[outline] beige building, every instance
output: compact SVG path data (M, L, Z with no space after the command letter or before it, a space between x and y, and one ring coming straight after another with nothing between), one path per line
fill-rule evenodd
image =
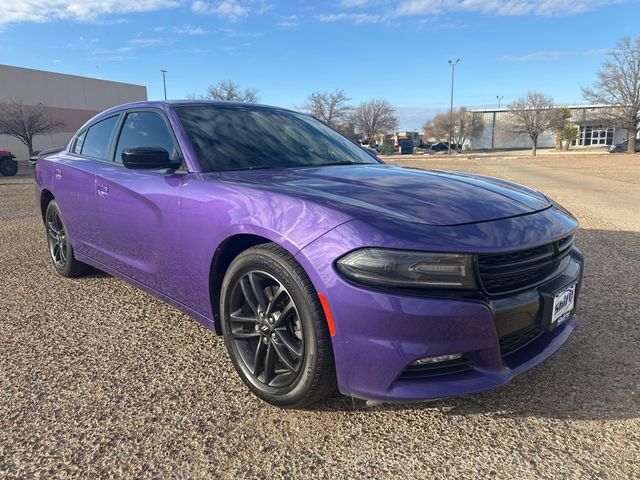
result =
M66 123L62 132L51 135L34 137L34 150L65 146L77 129L94 115L110 107L132 101L148 100L146 86L123 83L84 77L3 65L0 65L0 100L22 99L25 105L43 103L52 114ZM10 150L19 161L28 159L28 148L17 139L6 135L0 135L0 150Z

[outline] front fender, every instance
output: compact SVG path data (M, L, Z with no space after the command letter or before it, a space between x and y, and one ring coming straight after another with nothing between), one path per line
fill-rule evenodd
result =
M181 189L180 215L181 249L185 275L177 287L181 298L179 300L213 321L213 313L210 295L210 270L216 250L228 239L240 234L257 236L278 244L294 256L303 248L326 233L349 220L346 216L311 201L294 198L279 193L262 190L253 186L245 186L222 181L217 174L192 174L185 176Z

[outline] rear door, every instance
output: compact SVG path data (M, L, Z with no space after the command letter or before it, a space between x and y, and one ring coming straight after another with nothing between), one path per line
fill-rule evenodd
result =
M80 131L73 139L69 151L60 155L56 161L51 162L51 186L53 194L58 204L76 255L94 258L97 254L99 239L97 235L96 206L96 180L95 173L99 166L108 160L109 147L120 115L116 114L101 120Z
M175 161L182 157L170 125L163 112L153 109L127 111L122 116L111 153L113 161L103 165L96 171L97 217L101 251L99 260L138 282L170 296L174 296L182 273L180 269L179 231L180 227L179 205L181 182L186 171L152 170L134 170L124 167L121 160L122 151L127 148L146 147L161 147L166 149Z

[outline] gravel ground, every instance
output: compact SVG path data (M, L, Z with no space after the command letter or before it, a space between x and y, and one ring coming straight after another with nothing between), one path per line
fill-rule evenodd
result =
M401 163L424 167L473 171L515 179L558 197L583 223L577 240L588 262L579 311L581 326L553 358L502 388L481 394L423 404L363 406L337 395L307 411L283 411L256 400L237 378L221 341L179 311L104 273L70 281L55 275L47 257L44 232L36 210L29 175L0 181L0 478L61 477L176 478L594 478L640 478L640 338L638 292L640 281L640 197L628 186L639 184L640 158L592 156L587 160L566 156L561 159L401 159ZM634 201L634 208L618 222L616 209ZM554 171L563 176L569 191L551 180ZM602 214L602 197L609 198L609 215ZM535 176L538 166L548 174ZM578 178L571 184L571 170ZM593 181L583 188L585 177Z

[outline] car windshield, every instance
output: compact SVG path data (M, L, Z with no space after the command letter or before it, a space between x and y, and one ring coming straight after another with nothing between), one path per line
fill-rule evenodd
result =
M379 163L374 157L318 120L306 115L288 111L251 105L199 105L195 106L183 106L175 108L198 158L202 168L205 172L256 169Z

